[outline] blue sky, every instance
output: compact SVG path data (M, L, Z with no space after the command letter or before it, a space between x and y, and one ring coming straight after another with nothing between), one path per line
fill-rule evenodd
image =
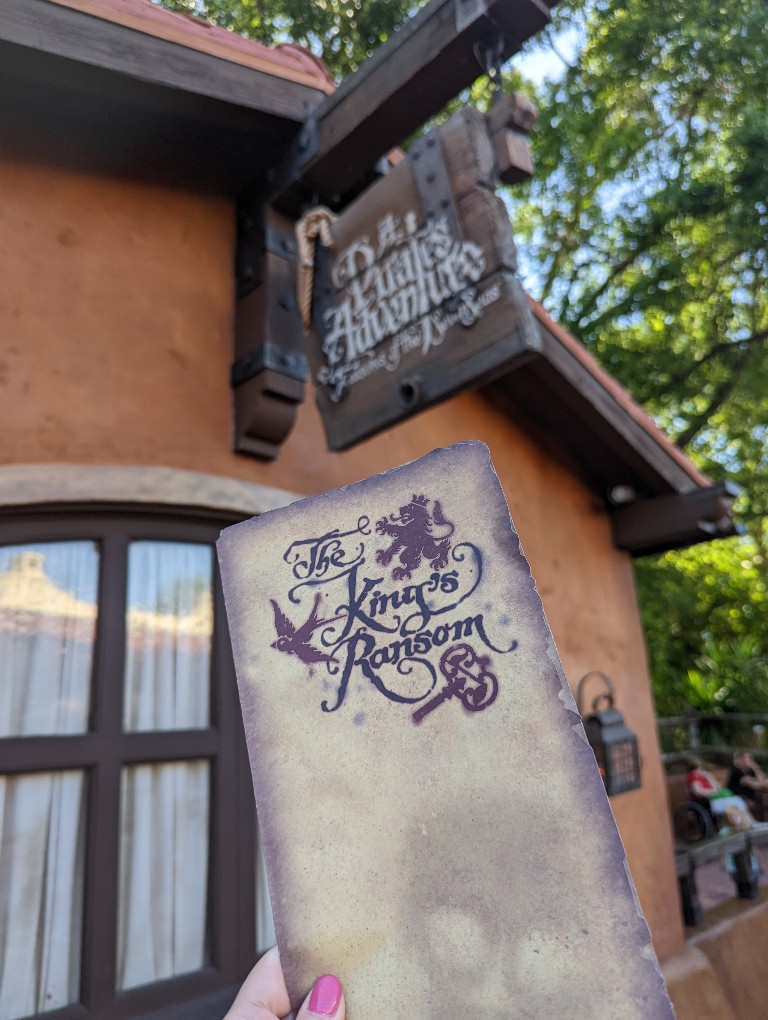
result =
M512 65L536 85L540 85L546 80L557 80L563 76L566 66L561 57L547 41L534 40L512 59ZM581 43L579 30L575 27L570 27L558 33L554 39L555 49L570 63L575 62Z

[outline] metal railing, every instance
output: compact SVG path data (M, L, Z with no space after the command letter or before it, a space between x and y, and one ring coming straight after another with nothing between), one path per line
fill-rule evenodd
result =
M747 749L764 764L768 763L768 714L722 713L691 713L685 715L657 719L663 762L668 772L677 771L676 766L681 766L690 755L697 755L715 764L729 765L736 750Z

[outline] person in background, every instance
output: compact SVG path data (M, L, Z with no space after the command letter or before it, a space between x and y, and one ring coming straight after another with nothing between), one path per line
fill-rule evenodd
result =
M732 766L729 775L727 784L734 794L742 797L747 803L751 811L760 821L765 821L768 814L768 777L756 763L749 751L742 750L734 753Z
M277 948L273 946L256 964L245 981L224 1020L278 1020L289 1015L290 1005ZM341 985L335 976L327 974L319 977L296 1015L295 1020L310 1020L317 1017L327 1020L345 1020L345 1003Z
M717 822L724 818L735 828L749 828L754 821L743 798L734 794L731 789L722 787L712 773L704 769L699 758L691 758L688 763L689 770L686 776L686 788L691 799L707 804Z

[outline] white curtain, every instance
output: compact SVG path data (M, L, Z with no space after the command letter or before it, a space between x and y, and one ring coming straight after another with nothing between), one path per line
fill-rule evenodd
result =
M0 1019L12 1020L63 1006L78 1000L81 941L84 844L84 773L75 770L0 778Z
M82 771L0 776L0 1020L10 1020L58 1008L78 1000L83 897L85 781ZM93 542L70 542L0 548L0 737L81 733L87 729L99 559Z
M209 768L207 762L179 762L167 764L143 765L124 769L122 785L118 941L118 988L125 989L201 968L206 961L205 931L207 891L209 807Z
M205 869L208 857L208 770L199 763L178 763L128 770L124 774L118 964L118 987L127 988L201 967L205 962ZM201 728L209 724L211 639L212 635L212 550L207 546L186 543L135 542L129 552L127 635L125 671L124 721L127 730L148 731ZM260 952L276 942L263 858L259 847L256 860L256 941Z
M201 968L206 962L206 917L209 844L209 764L203 760L126 767L122 779L118 945L118 988L125 989ZM125 729L135 731L163 731L202 728L209 724L210 682L210 653L212 633L212 549L206 545L165 542L135 542L129 548L124 714Z
M209 725L210 681L210 653L213 625L212 596L212 548L206 545L165 542L134 542L129 551L127 632L125 664L124 723L127 731L148 731L203 728Z

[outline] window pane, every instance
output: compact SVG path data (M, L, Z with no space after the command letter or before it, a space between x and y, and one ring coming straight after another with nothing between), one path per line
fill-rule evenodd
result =
M15 736L82 733L88 729L90 681L97 610L98 554L94 543L86 541L0 547L0 737Z
M11 1020L55 1009L78 1001L83 894L84 844L84 774L78 770L0 778L0 1018Z
M210 679L210 654L213 623L212 594L212 548L207 545L165 542L136 542L131 544L129 553L124 711L125 730L137 731L203 728L209 725Z
M128 767L122 772L118 949L118 989L126 989L198 969L206 963L206 921L209 815L209 762L196 761Z

